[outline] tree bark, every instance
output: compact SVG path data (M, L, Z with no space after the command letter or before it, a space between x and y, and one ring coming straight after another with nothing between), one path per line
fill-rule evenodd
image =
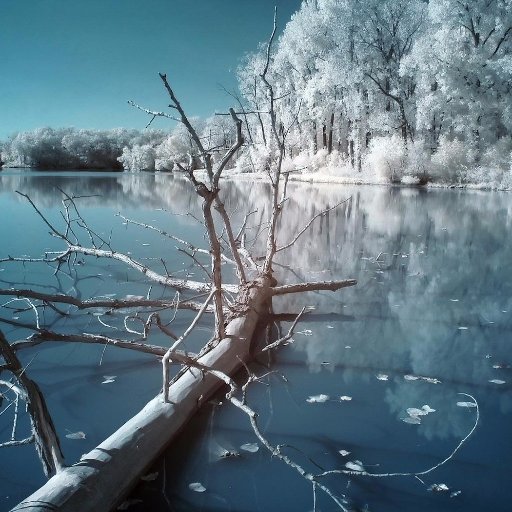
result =
M61 471L38 490L15 507L12 511L46 512L50 509L62 512L108 512L120 504L128 493L138 482L141 474L148 470L153 462L163 451L204 402L222 386L223 382L210 373L206 374L192 367L169 387L170 403L165 403L161 394L148 403L141 411L96 448L84 455L78 463ZM213 348L196 362L232 376L250 357L251 341L260 316L267 314L272 286L276 284L272 277L261 277L243 286L234 309L234 315L225 328L226 336Z

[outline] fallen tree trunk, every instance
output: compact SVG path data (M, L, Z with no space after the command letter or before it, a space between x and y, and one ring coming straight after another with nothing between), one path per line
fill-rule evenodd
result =
M169 387L170 403L165 403L161 394L154 398L136 415L96 448L83 456L79 462L62 470L37 491L11 510L38 511L58 510L63 512L110 511L120 504L131 489L136 485L140 478L205 401L223 385L222 381L210 373L192 367ZM199 359L197 363L232 376L250 357L251 342L258 320L268 312L274 279L270 277L261 277L243 286L236 304L235 315L226 325L226 336L213 348Z

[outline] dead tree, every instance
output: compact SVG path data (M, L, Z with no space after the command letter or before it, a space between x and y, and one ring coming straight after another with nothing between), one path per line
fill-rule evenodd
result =
M165 74L159 74L178 119L186 128L196 148L189 161L200 158L204 169L201 176L190 166L179 164L180 169L186 174L201 200L202 218L206 231L209 246L206 252L210 255L209 282L192 281L158 273L129 255L121 253L89 227L78 211L77 198L64 193L63 208L64 228L56 227L26 194L21 193L31 205L54 237L65 245L61 252L48 253L41 259L6 257L3 262L26 262L45 261L61 268L78 256L114 259L143 274L151 281L180 291L201 294L206 297L201 305L196 300L175 298L158 302L140 299L130 303L139 307L181 308L194 309L198 312L186 330L178 335L160 321L158 312L147 313L138 336L126 339L88 333L59 333L41 325L38 318L32 327L34 334L27 340L12 344L9 350L13 351L47 341L98 343L148 352L162 357L162 393L149 402L145 408L93 451L84 456L78 465L56 468L57 473L48 483L18 506L24 510L39 510L50 504L60 510L110 510L118 504L137 480L201 405L221 386L232 381L232 376L251 358L251 344L257 323L269 314L273 296L321 290L335 291L356 284L355 280L300 283L279 286L273 272L273 262L276 255L298 241L314 219L290 240L279 243L276 235L280 217L286 205L286 195L280 189L285 132L276 117L273 87L267 79L274 30L268 46L267 61L261 77L268 91L269 109L273 137L278 148L278 157L273 172L269 174L272 185L271 209L264 259L251 255L244 245L244 225L236 234L219 194L221 174L244 142L241 121L233 109L229 111L237 133L236 141L216 164L211 149L206 147L186 115ZM58 310L59 304L68 304L77 308L108 307L115 311L122 311L131 300L80 299L64 294L46 294L32 290L1 290L0 294L36 301ZM214 313L214 331L211 339L198 355L180 352L180 347L206 312ZM154 325L172 340L167 350L146 343ZM238 281L237 285L225 284L222 273L222 260L234 264ZM177 363L189 371L181 371L171 382L170 363ZM79 229L85 232L89 243L85 245L77 234ZM225 236L227 251L222 250L220 229ZM144 109L153 117L165 114ZM215 211L220 221L214 220ZM182 241L186 250L191 248Z
M248 216L236 233L219 194L222 173L244 142L242 123L233 109L229 113L238 133L235 142L218 162L214 161L212 149L206 147L187 116L165 74L159 75L175 115L154 111L135 105L153 117L173 117L185 126L195 146L188 165L178 164L201 199L202 221L205 227L209 248L201 250L180 239L173 237L209 278L204 282L177 278L166 271L163 275L128 254L117 252L111 243L88 226L77 208L78 199L63 192L63 228L54 225L27 195L23 194L50 231L64 246L61 251L46 254L43 258L20 258L9 256L0 261L5 263L21 261L25 263L41 261L54 265L57 270L73 263L78 256L113 259L144 275L153 282L181 293L167 299L129 298L118 300L99 298L82 299L66 294L49 294L27 289L3 289L0 294L24 300L34 312L37 321L30 325L6 319L1 321L31 329L35 333L26 340L7 345L0 337L3 358L19 380L23 377L14 355L17 350L47 342L97 343L154 354L162 359L162 392L116 432L72 466L65 467L52 440L48 443L57 455L54 465L56 474L42 487L17 506L15 510L44 511L51 507L62 511L79 512L83 510L108 511L119 505L130 490L202 404L223 385L228 385L227 399L248 416L256 436L271 454L290 466L312 484L314 496L318 490L325 492L341 510L346 510L344 503L321 482L324 475L309 474L265 438L258 427L256 414L246 402L245 389L257 377L251 374L244 386L238 387L232 377L252 358L251 345L258 322L270 314L274 296L323 290L335 291L357 284L353 279L280 285L274 274L274 261L277 255L297 243L315 220L342 203L326 209L305 223L303 228L288 240L278 240L278 228L281 216L286 214L286 183L281 168L284 155L286 134L290 128L282 125L276 115L274 88L267 76L271 60L271 50L276 28L274 18L274 29L267 47L265 66L260 77L267 91L271 133L278 151L274 167L268 174L272 191L264 256L254 255L246 248L244 232ZM50 307L59 314L62 304L78 309L107 308L115 317L124 318L125 338L89 333L61 333L41 324L37 307ZM211 338L198 355L179 350L204 315L213 313L214 325ZM179 309L194 310L196 314L186 329L179 333L162 316ZM234 265L238 283L227 285L222 272L223 261ZM151 333L156 329L169 338L169 348L148 344ZM268 349L274 349L289 340L300 317L300 313L286 336L272 344ZM197 254L209 256L209 269L196 259ZM171 380L170 363L180 364L181 369ZM140 330L126 327L129 318L140 323ZM199 158L203 166L201 173L194 170L193 162ZM126 307L138 308L137 314L126 313ZM83 243L78 231L85 234L88 244ZM349 470L338 470L344 474L355 474ZM157 229L153 226L141 225L145 228Z

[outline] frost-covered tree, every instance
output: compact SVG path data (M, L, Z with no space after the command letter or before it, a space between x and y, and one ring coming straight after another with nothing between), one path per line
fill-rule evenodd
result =
M136 130L118 129L98 131L69 128L63 128L55 129L46 127L13 135L3 144L2 153L2 159L7 167L27 167L49 169L121 169L118 159L123 152L123 148L146 144L155 145L161 142L165 135L162 131L149 130L142 133Z
M430 31L416 42L413 56L421 92L418 104L418 129L422 130L429 139L434 150L442 137L452 139L456 138L471 145L476 162L480 160L484 147L497 142L512 132L512 103L510 99L512 84L512 2L508 0L474 0L470 1L444 0L430 0L428 9Z
M512 0L429 0L304 0L285 28L271 57L271 72L276 98L276 110L282 123L281 129L286 135L286 155L293 162L302 162L312 170L322 161L327 165L342 165L353 172L364 171L370 179L400 180L404 178L422 181L433 179L451 181L485 181L495 186L503 186L511 180L502 173L510 172L512 120L512 38ZM246 128L253 143L238 164L266 167L275 155L269 135L268 114L263 111L268 92L259 79L265 60L264 50L260 49L245 59L238 72L240 87L249 121Z

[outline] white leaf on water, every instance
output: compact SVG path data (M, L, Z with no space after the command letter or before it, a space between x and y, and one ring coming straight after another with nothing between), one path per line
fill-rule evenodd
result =
M459 491L455 491L451 493L450 494L450 498L451 498L459 496L462 492L463 491L457 490Z
M320 363L321 365L326 366L331 364L331 363L327 361L324 361Z
M352 397L344 395L339 397L340 401L351 401L352 399Z
M386 381L388 380L388 375L386 374L380 373L376 375L377 380Z
M320 394L318 395L314 395L307 398L306 401L309 403L323 403L329 400L329 396L325 394Z
M349 349L353 348L349 345L345 346L345 349Z
M189 489L193 491L201 493L206 491L206 488L199 482L193 482L188 485Z
M498 363L493 365L492 368L497 369L510 369L510 365L506 363Z
M438 379L429 377L412 375L408 374L409 375L404 375L404 379L410 381L422 380L422 381L434 384L438 384L442 382Z
M364 471L364 468L361 462L359 461L350 461L345 464L345 467L350 470L360 472Z
M259 449L259 445L256 443L246 443L242 445L241 444L240 448L245 451L252 453L256 453Z
M120 504L117 508L117 510L126 510L133 505L140 503L142 503L142 500L140 499L128 499L130 500L126 500Z
M439 484L432 484L428 489L429 491L442 492L447 492L449 489L447 485L443 483Z
M419 416L423 416L428 414L428 412L422 409L414 408L408 408L406 411L409 416L415 416L415 417Z
M143 243L142 246L150 246L150 244L148 243Z
M143 296L139 295L133 295L129 294L124 297L124 300L143 300L144 298Z
M440 380L436 378L424 377L420 377L420 379L426 382L434 384L440 384L441 382Z
M493 379L489 380L489 382L494 384L501 385L506 383L506 381L498 379Z
M436 412L436 410L432 408L428 405L423 405L422 408L427 414L430 413Z
M340 449L338 453L344 457L349 455L352 452L348 451L347 451L343 449L341 451Z
M106 384L115 382L116 376L103 375L104 381L103 379L102 384Z
M468 330L468 327L464 326L460 326L459 325L458 330Z
M330 325L327 325L327 328L330 329L334 329L334 326Z
M410 424L421 424L421 421L419 417L417 416L407 416L409 417L401 418L403 422Z
M140 480L141 479L143 481L153 481L157 479L159 474L158 472L152 472L154 473L149 473L145 475L141 476Z
M76 431L78 432L71 433L71 432L65 435L66 438L75 440L84 439L86 438L86 434L85 433L81 431Z
M298 331L297 334L302 334L306 336L312 336L313 333L312 332L310 329L306 329L302 331Z
M450 299L451 302L459 302L459 299Z
M473 408L477 406L475 402L460 401L456 403L457 406L462 407L469 408Z

